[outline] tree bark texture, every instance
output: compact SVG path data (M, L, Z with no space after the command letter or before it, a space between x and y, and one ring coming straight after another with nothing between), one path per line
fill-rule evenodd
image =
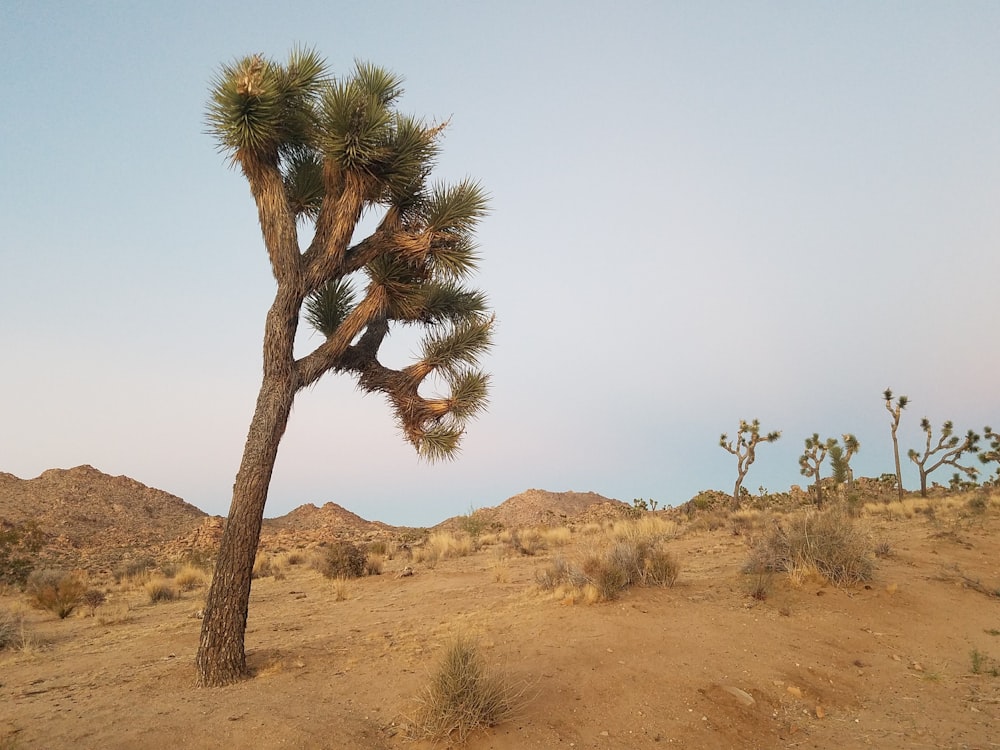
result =
M287 424L296 389L293 379L287 373L286 377L265 376L258 398L256 410L251 424L240 468L236 478L228 520L221 541L217 562L204 613L197 662L199 682L202 686L221 686L241 680L248 675L244 644L252 574L269 486L279 444Z

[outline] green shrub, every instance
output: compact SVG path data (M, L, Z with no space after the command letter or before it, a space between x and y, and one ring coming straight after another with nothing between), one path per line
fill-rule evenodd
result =
M72 613L80 602L86 590L86 585L81 574L53 569L34 570L28 577L26 583L26 592L34 606L52 612L62 620Z

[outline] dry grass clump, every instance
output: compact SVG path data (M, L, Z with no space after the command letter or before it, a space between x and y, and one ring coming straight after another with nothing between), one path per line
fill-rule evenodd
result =
M366 551L369 557L379 557L389 560L393 559L398 551L398 547L397 543L390 539L377 539L369 542L366 546Z
M343 601L349 598L350 588L349 579L345 577L335 577L332 581L332 590L334 598L334 601Z
M468 534L464 532L458 532L454 533L443 531L433 533L428 537L424 544L413 549L413 561L426 563L432 566L441 560L459 557L467 556L473 553L476 547L474 539Z
M142 585L149 579L151 572L156 566L156 561L151 557L145 556L124 561L113 571L114 581L126 588L134 588Z
M364 574L370 576L381 575L384 569L385 559L383 556L367 554L364 569Z
M493 727L512 717L524 699L524 688L516 685L503 673L487 664L478 644L466 637L459 637L446 647L439 666L428 684L417 699L418 707L411 721L410 734L413 739L426 739L435 742L464 743L473 731Z
M494 581L498 583L505 583L509 581L510 575L510 567L509 558L501 548L494 553L490 568L493 574Z
M715 508L708 510L700 510L696 511L691 519L686 525L686 529L693 532L702 531L713 531L722 528L729 522L731 514L729 510L722 508Z
M97 623L102 626L107 625L122 624L130 621L132 609L130 605L127 601L119 601L119 602L102 606L96 615Z
M745 572L756 573L765 571L789 573L798 568L813 569L829 581L839 584L852 584L871 580L874 570L874 560L872 544L868 534L861 530L849 516L836 508L821 512L809 512L774 523L765 535L752 547L750 557L744 568Z
M24 627L23 616L18 613L14 613L5 609L0 611L0 651L9 649L14 650L24 641Z
M736 536L748 536L759 529L766 515L760 509L744 508L733 512L730 517L730 522L733 534Z
M34 606L52 612L62 620L72 613L81 601L87 588L82 573L51 569L40 569L32 572L27 579L25 591Z
M207 576L203 570L192 565L188 564L181 567L174 575L174 580L178 587L183 591L190 591L203 586L207 584Z
M612 537L616 539L653 544L659 541L674 538L678 535L679 528L675 522L656 515L647 514L634 519L621 520L614 523L611 530Z
M571 528L564 526L558 527L548 527L538 530L545 546L549 548L564 546L572 540L572 533Z
M254 565L252 570L251 577L255 579L267 577L272 577L276 580L281 580L285 578L285 572L283 567L281 558L260 551L255 557Z
M151 603L158 603L162 602L173 601L179 598L180 594L173 581L162 576L158 576L149 580L144 587Z

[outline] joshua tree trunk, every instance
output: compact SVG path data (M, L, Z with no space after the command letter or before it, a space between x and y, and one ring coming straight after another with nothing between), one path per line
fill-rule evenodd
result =
M898 443L897 432L895 424L892 428L892 436L894 451L895 467L897 482L898 499L903 500L903 489L901 475L901 468Z
M280 441L287 424L296 389L290 377L265 376L258 398L256 410L250 428L241 464L234 486L232 503L204 613L197 663L200 685L219 686L235 682L247 676L244 642L253 568L270 481Z
M745 471L739 474L734 487L733 498L733 509L738 511L740 504L740 491L742 484L747 472Z

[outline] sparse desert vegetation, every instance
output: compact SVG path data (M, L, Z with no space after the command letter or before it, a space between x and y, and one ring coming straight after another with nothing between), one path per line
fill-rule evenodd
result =
M249 629L251 680L246 685L214 689L202 715L190 716L195 652L208 577L203 556L186 549L133 554L99 574L37 574L38 581L79 580L85 585L75 607L61 619L57 609L34 607L32 590L8 585L0 598L0 699L13 710L0 719L0 734L23 748L81 745L146 746L168 738L198 749L249 743L257 747L416 748L459 746L504 750L565 745L628 748L673 744L686 747L782 747L804 742L818 748L920 744L987 746L999 720L1000 571L994 566L1000 511L996 492L980 489L849 505L844 494L825 488L824 510L817 511L810 495L763 494L734 511L728 493L704 493L683 508L642 511L622 503L546 526L520 506L528 524L506 526L493 515L475 538L455 523L424 531L359 530L353 540L285 535L259 552ZM55 709L71 697L88 703L85 718ZM126 724L110 720L124 705L135 718ZM899 690L920 700L899 702ZM102 690L88 688L99 673Z

